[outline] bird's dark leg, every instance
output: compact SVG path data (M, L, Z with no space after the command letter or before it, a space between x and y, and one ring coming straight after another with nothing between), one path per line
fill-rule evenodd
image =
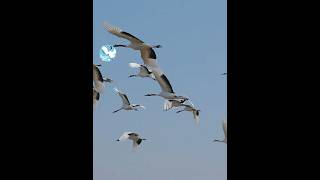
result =
M123 109L121 108L112 112L115 113Z
M156 96L156 94L147 94L144 96Z
M126 45L116 44L117 45L113 45L113 47L128 47Z

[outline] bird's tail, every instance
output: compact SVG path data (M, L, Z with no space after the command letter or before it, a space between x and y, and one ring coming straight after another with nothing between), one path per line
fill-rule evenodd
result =
M134 62L130 63L129 62L129 66L132 68L140 68L140 64L136 63L132 63Z

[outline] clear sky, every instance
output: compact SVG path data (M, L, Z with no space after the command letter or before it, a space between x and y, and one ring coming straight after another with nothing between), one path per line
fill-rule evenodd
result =
M220 75L227 71L227 2L223 0L199 0L195 1L177 0L167 0L157 1L145 0L123 1L94 0L93 49L93 63L102 63L101 71L104 75L114 80L115 83L107 86L99 104L93 115L94 131L93 138L93 165L94 180L122 180L126 179L137 180L227 180L227 145L223 143L212 143L213 139L224 137L221 121L227 118L227 78ZM150 79L142 78L128 78L129 75L137 73L139 69L133 69L128 66L129 62L143 63L138 51L121 47L117 48L117 56L113 61L106 63L99 61L99 48L105 44L129 44L125 39L121 39L107 32L101 24L105 20L136 36L145 42L156 45L160 43L163 47L155 50L158 63L170 81L175 92L180 95L187 95L201 112L199 126L196 125L191 112L175 113L177 109L166 112L162 110L164 101L161 97L144 97L148 93L160 93L160 88L157 83ZM115 86L120 90L126 93L132 103L145 105L147 109L138 111L123 111L113 114L112 111L121 107L121 98L112 90ZM132 141L120 142L115 141L124 131L132 131L138 133L147 140L142 142L141 146L137 152L132 152Z

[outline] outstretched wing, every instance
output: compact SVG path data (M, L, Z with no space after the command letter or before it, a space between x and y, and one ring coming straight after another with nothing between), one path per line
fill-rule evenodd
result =
M120 137L118 140L121 141L127 140L129 138L129 134L133 132L124 132Z
M121 98L124 105L125 104L130 105L130 103L128 99L127 95L121 92L116 88L113 89L118 93L118 94Z
M140 44L144 43L144 42L131 34L126 32L122 30L118 27L112 25L105 21L103 24L104 28L105 27L107 31L121 38L123 38L129 40L131 43L136 44Z

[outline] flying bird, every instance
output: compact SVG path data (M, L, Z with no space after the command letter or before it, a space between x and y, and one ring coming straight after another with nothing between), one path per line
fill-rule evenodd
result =
M130 103L128 98L127 95L121 92L116 88L113 89L118 93L118 95L121 97L122 101L122 107L119 109L112 112L115 113L121 110L133 110L137 111L138 109L138 107L145 109L145 107L141 105L137 104L132 104Z
M193 113L193 116L196 123L199 124L199 119L200 111L202 111L195 108L195 106L190 102L192 101L189 101L191 105L187 104L183 104L184 107L185 105L185 108L176 112L177 113L183 112L184 111L188 111Z
M161 92L158 94L147 94L144 96L160 96L164 98L165 99L177 99L188 100L188 98L183 96L180 96L176 95L167 77L162 73L157 72L159 71L153 71L153 73L158 83L161 88Z
M138 134L133 132L124 132L119 139L115 140L118 141L123 141L128 140L128 139L133 141L133 149L135 149L140 145L143 140L147 140L143 138L140 138Z
M93 64L93 80L95 87L96 91L100 93L102 93L104 88L105 88L105 82L109 82L109 83L113 82L113 80L108 78L104 78L102 75L101 71L99 70L98 66L102 66L99 64L97 65Z
M223 75L227 75L227 73L222 73L224 74L220 74Z
M148 77L154 80L156 80L153 73L144 65L139 64L135 63L129 63L129 66L133 68L138 68L140 69L139 73L134 75L130 75L129 77L140 77L145 78L143 77Z
M153 48L161 48L161 45L150 45L144 42L138 38L129 33L124 31L118 27L112 25L105 21L103 24L107 31L116 36L122 38L126 39L130 41L130 44L126 45L118 44L112 46L117 47L123 47L130 48L134 50L140 50L141 57L143 60L144 64L149 66L152 67L158 67L156 60L157 59L155 51L154 52Z
M180 106L184 106L184 105L183 103L187 100L183 99L179 100L171 99L169 100L165 100L164 106L164 110L168 111L169 110L173 108L180 107Z
M215 139L214 142L223 142L227 144L227 123L228 122L224 121L223 120L222 125L224 133L224 137L225 136L223 140L219 140Z
M97 89L93 88L93 109L95 109L99 101L100 97L100 93L95 90Z

